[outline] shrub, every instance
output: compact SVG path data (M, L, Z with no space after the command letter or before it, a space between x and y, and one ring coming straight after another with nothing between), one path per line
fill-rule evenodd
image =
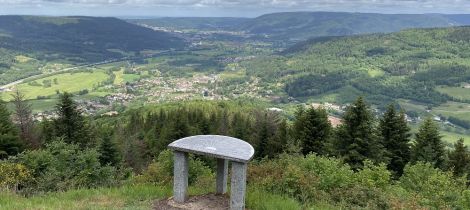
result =
M17 191L19 186L24 184L27 180L31 179L31 175L30 172L24 165L20 164L4 162L0 162L0 190L11 190L15 192Z
M364 162L364 168L360 170L354 175L355 181L358 185L364 186L368 188L378 188L383 190L390 186L391 176L391 172L387 170L387 166L383 163L377 166L372 163L372 162L368 160Z
M173 152L169 150L165 150L159 154L156 160L154 160L142 174L136 177L136 181L140 183L144 183L163 184L163 185L172 183L173 179ZM206 166L204 162L190 155L189 160L189 176L188 180L190 185L196 184L200 187L209 185L214 183L215 178L214 174L210 168Z
M418 162L416 165L408 165L405 167L403 176L399 179L399 185L409 192L416 194L421 197L421 205L430 206L440 209L452 208L458 205L458 201L460 198L462 193L466 188L466 182L465 178L454 178L451 172L444 172L435 168L429 163Z
M25 185L25 189L22 190L26 193L31 193L57 191L63 191L76 188L88 188L102 186L108 186L116 184L126 176L125 170L119 170L114 167L100 165L99 158L99 153L93 149L83 149L74 144L68 144L61 140L57 140L47 144L45 148L40 150L27 151L10 160L24 165L31 171L31 174L34 179L30 179Z

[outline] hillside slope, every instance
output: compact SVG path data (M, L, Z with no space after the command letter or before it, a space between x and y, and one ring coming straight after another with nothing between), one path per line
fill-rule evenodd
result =
M132 52L138 52L142 50L154 50L176 48L182 47L184 43L179 39L167 33L162 32L158 32L123 21L116 18L86 17L53 17L31 16L0 16L0 48L4 48L9 50L32 53L39 57L45 58L54 54L60 58L69 58L74 57L78 61L97 61L104 58L121 56L115 51Z
M267 83L285 83L284 90L289 96L300 98L309 97L328 97L344 103L349 102L358 95L365 95L376 104L385 104L397 99L406 99L431 105L439 105L450 100L467 102L437 91L436 87L461 87L470 82L470 27L456 27L441 29L412 29L390 34L379 34L345 37L319 38L301 43L286 51L286 54L260 58L244 63L249 74L261 77Z
M276 13L264 15L244 22L239 25L236 29L258 34L265 34L273 38L280 39L302 40L313 37L330 36L340 36L361 34L383 32L394 32L408 28L418 28L441 27L460 25L468 24L469 20L468 16L462 15L449 16L437 14L396 14L351 13L337 12L286 12L282 13Z
M33 75L41 73L40 69L48 64L55 63L51 67L61 69L61 64L78 64L98 62L113 58L120 58L130 55L134 55L143 50L165 50L184 47L185 43L180 39L168 33L155 31L114 18L84 17L54 17L32 16L0 16L0 85Z

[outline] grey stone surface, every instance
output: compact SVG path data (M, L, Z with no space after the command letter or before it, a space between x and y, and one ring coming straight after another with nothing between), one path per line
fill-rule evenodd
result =
M188 158L188 154L184 152L176 151L174 153L174 189L173 187L174 195L174 200L177 202L182 203L186 201L188 197L188 171L189 167Z
M221 159L217 159L217 169L216 188L216 193L219 194L223 194L227 192L227 185L228 167L228 160Z
M174 142L169 145L169 148L177 151L188 152L197 154L206 155L218 158L225 159L233 161L246 163L251 160L254 154L254 150L252 146L246 142L239 139L224 136L212 135L202 135L198 136L194 136L181 139Z
M232 162L231 188L231 192L230 207L231 210L244 210L245 206L245 202L246 182L247 164L246 163L238 162Z

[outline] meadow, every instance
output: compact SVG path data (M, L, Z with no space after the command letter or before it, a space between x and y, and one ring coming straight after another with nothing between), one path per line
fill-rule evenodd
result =
M102 82L106 81L109 77L105 72L101 71L94 71L92 72L64 73L51 76L35 80L25 83L20 84L16 87L25 95L25 99L36 99L40 96L46 97L49 96L57 95L57 91L62 92L70 92L74 93L86 89L90 90L95 87L96 87ZM11 100L11 92L5 92L1 95L4 100L8 101Z
M5 210L11 210L22 209L26 210L33 209L67 209L73 206L76 209L102 210L111 209L120 209L139 210L152 209L153 203L158 200L172 196L172 190L171 186L167 186L135 184L127 184L123 186L110 188L84 189L80 189L63 192L56 192L28 197L23 196L7 192L0 192L0 209ZM247 196L247 207L253 210L297 210L302 209L300 203L294 199L283 196L271 194L250 186ZM197 195L209 193L211 190L191 186L189 189L190 195Z

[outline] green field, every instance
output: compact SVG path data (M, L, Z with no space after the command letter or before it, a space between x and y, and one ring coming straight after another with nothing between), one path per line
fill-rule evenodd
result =
M448 95L460 100L470 100L470 89L461 87L452 87L442 86L435 89L440 92Z
M452 116L463 120L470 121L470 104L453 102L450 102L443 104L440 106L433 109L432 112L436 114L440 114L447 117Z
M18 85L17 88L25 95L26 99L35 99L39 96L52 96L57 94L57 90L61 92L77 92L84 89L87 89L91 91L92 88L102 82L108 79L108 75L102 71L95 71L91 73L87 72L73 73L65 73L47 77ZM11 99L11 95L7 93L3 93L2 98L7 101ZM48 87L43 84L48 81L52 84ZM57 83L53 82L57 80Z
M132 82L139 79L140 77L139 75L133 74L124 74L124 70L122 70L114 72L115 76L116 76L114 81L114 85L118 85L123 84L127 82Z
M109 188L87 189L72 190L65 192L60 192L34 196L28 198L7 192L0 192L0 209L4 210L29 209L69 209L73 207L73 209L91 209L95 210L102 209L152 209L153 202L159 199L170 197L172 193L171 187L163 186L154 186L155 185L126 185L121 187ZM287 198L283 196L274 195L252 188L250 188L247 194L247 207L253 210L298 210L302 209L300 204L293 199ZM191 195L207 194L208 189L201 189L190 187L189 191Z

